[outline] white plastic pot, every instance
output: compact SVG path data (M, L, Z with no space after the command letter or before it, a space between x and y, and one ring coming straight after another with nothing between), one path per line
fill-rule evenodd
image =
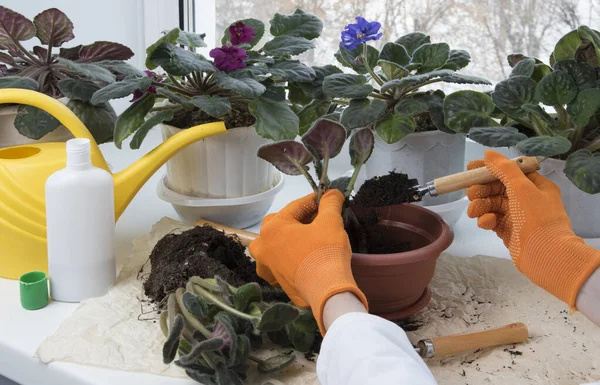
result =
M567 177L564 173L565 161L553 159L547 159L541 163L540 174L545 176L559 186L561 190L562 200L566 211L571 221L573 231L579 236L583 238L600 238L600 194L590 195L578 189Z
M276 175L276 169L269 163L257 157L257 149L269 141L256 134L254 127L228 129L225 134L207 138L192 144L180 151L167 162L167 187L173 191L186 196L208 198L236 198L254 195L267 191L271 188ZM161 126L164 141L182 130L165 124Z
M217 199L192 197L177 193L169 189L166 176L160 179L157 188L157 193L160 199L172 204L175 210L184 222L191 224L195 223L199 219L206 219L217 223L236 228L246 228L252 226L261 221L271 206L278 192L283 188L284 182L284 177L280 172L276 171L271 186L267 191L254 195L239 198Z
M364 181L374 177L387 174L391 171L405 173L411 178L416 178L421 185L436 178L464 171L465 143L465 136L458 134L449 134L439 131L424 132L410 134L395 144L388 144L376 136L374 151L370 158L361 170L356 186L357 192ZM465 196L464 190L437 197L427 196L423 198L423 203L426 207L454 202Z
M73 137L71 133L62 125L38 140L31 139L21 135L14 126L14 121L17 114L18 105L11 105L0 107L0 149L3 148L33 143L54 142L65 142ZM68 103L68 98L58 99L64 104Z

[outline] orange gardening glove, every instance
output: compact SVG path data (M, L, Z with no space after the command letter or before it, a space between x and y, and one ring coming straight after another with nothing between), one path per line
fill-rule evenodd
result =
M476 185L469 188L467 194L471 202L467 214L472 218L478 218L478 226L484 229L494 230L508 248L516 267L535 283L568 304L574 310L578 292L587 279L600 265L600 252L584 244L583 240L575 235L570 228L570 221L564 209L559 188L552 182L536 172L524 175L516 163L496 152L487 150L485 154L485 160L471 162L467 168L487 167L499 180L485 185Z
M324 335L322 315L326 301L333 295L344 292L351 292L367 306L366 297L357 286L351 271L351 247L345 231L341 214L344 197L338 190L329 190L323 195L317 212L314 193L291 203L278 213L265 217L259 237L250 244L249 249L252 256L257 262L257 274L274 286L279 284L296 305L305 307L310 306L321 331Z

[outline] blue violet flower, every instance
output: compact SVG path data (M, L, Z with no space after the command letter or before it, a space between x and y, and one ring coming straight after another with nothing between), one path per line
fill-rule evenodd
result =
M339 45L349 50L355 50L360 44L365 43L370 40L378 40L382 37L382 33L378 31L382 25L378 22L369 22L362 17L356 17L357 23L347 25L341 33L341 43Z

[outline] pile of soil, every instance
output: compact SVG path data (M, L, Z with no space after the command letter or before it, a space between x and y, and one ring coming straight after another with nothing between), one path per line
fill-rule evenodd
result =
M162 238L155 246L150 256L150 260L152 267L151 272L143 286L145 293L152 301L159 302L168 294L180 287L185 287L190 277L213 278L216 274L233 286L240 286L249 282L257 282L262 288L265 301L289 301L288 297L280 290L272 287L257 275L255 263L246 256L244 247L239 240L209 226L198 226L179 234L169 234Z
M353 199L353 204L363 207L377 207L394 205L404 203L416 202L421 200L419 196L411 189L419 183L414 179L409 179L406 174L398 173L393 171L386 175L373 178L365 181Z
M233 103L231 112L223 117L215 118L207 114L198 108L190 111L186 110L182 110L175 113L174 118L170 121L165 123L173 126L184 129L198 125L213 122L224 121L226 128L229 129L240 127L247 127L252 126L255 122L255 118L249 113L247 104L241 103Z

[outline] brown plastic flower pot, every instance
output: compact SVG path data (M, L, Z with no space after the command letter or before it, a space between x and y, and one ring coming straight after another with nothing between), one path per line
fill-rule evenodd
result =
M389 254L367 254L353 253L352 262L352 271L358 285L368 299L370 312L390 320L396 320L408 317L422 309L429 303L431 296L428 286L433 277L437 260L441 253L450 246L454 238L451 228L435 213L425 208L409 204L398 205L376 208L382 239L399 239L410 242L411 251ZM359 217L367 212L361 208L354 208L355 212Z

